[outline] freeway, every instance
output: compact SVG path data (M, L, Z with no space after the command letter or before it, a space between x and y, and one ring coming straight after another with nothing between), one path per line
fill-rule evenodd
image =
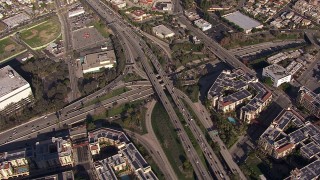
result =
M246 46L229 50L229 52L236 56L241 57L252 55L254 55L262 52L263 51L270 50L274 48L277 48L289 45L297 44L301 44L305 41L303 40L284 40L286 41L266 42L254 45Z
M202 151L208 162L212 171L218 179L219 178L223 178L228 179L227 175L220 162L219 163L219 164L216 162L220 161L216 158L214 161L213 157L214 153L212 149L205 138L205 136L192 117L183 103L180 99L176 94L175 89L172 83L169 79L165 74L165 73L162 69L160 64L157 60L157 59L151 51L146 44L140 41L140 42L145 50L145 52L149 57L149 58L159 74L164 83L166 88L171 96L173 100L183 117L187 123L194 137L198 137L196 139L200 146Z
M35 138L38 134L53 131L60 128L65 124L73 124L82 121L86 118L88 114L93 113L97 108L102 107L109 109L114 106L114 102L117 102L117 104L121 104L134 101L140 99L146 98L154 93L151 87L140 87L124 93L101 102L98 104L94 104L86 107L78 108L74 109L61 117L60 120L57 118L55 113L51 113L28 122L15 127L11 129L0 133L1 137L8 137L6 138L0 138L0 146L10 142L14 142L28 139Z
M170 118L173 122L174 127L179 130L178 135L180 139L188 157L193 167L196 174L199 179L211 179L211 177L204 166L201 162L199 157L194 148L191 142L183 128L183 127L178 117L168 99L166 96L162 86L159 82L151 67L140 46L140 42L142 42L141 38L135 35L129 27L127 27L131 25L125 25L128 23L123 22L122 18L109 7L104 4L100 1L96 2L92 0L87 0L88 4L109 23L109 27L115 32L119 32L125 34L133 47L135 47L137 52L139 52L139 56L142 64L149 79L160 99L165 108L168 113ZM109 17L112 16L113 18L118 17L117 21L112 21L115 20ZM134 35L132 37L132 32Z
M231 66L235 68L240 68L244 70L246 72L250 74L255 75L255 74L256 73L246 66L234 56L231 54L224 48L216 42L211 39L211 38L207 36L199 29L193 26L190 21L183 16L180 16L179 19L181 22L182 23L187 26L187 30L188 29L194 33L200 39L201 39L208 48L208 50L214 54L218 57L223 61L227 63Z
M230 153L226 148L224 143L222 141L218 135L212 135L212 133L209 133L210 136L213 141L218 142L219 145L221 150L220 151L220 152L222 156L233 173L234 173L238 174L241 179L246 179L245 175L243 173L237 164L234 162L232 157ZM208 131L210 131L213 126L213 124L211 120L210 115L206 110L206 108L202 107L202 115L199 110L191 100L185 93L180 90L177 89L176 91L179 96L184 99L189 106L193 109L196 115L201 122Z

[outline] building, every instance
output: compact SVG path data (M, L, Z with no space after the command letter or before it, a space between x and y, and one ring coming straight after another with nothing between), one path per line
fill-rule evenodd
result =
M199 19L194 21L194 25L195 25L203 31L206 31L212 28L212 25L208 22L203 19Z
M110 51L101 51L96 53L88 54L83 57L80 57L80 61L82 66L83 73L92 73L97 72L101 70L101 68L113 68L116 63L116 59L115 54L113 50L108 50Z
M287 72L287 70L281 66L276 64L273 64L264 68L263 69L262 76L266 77L270 77L273 82L273 85L274 87L278 87L282 84L286 82L288 82L287 83L291 81L291 74Z
M0 111L3 111L7 107L6 111L9 112L15 111L20 107L31 102L33 100L33 96L31 88L29 83L22 77L12 68L8 65L0 69L0 84L2 84L0 87Z
M131 12L131 14L133 21L142 21L146 18L148 17L148 13L147 15L143 10L133 10L135 11Z
M68 171L58 172L60 173L50 175L37 178L33 179L34 180L74 180L74 174L72 170Z
M15 178L29 175L29 164L26 155L26 150L24 149L18 149L18 150L1 153L0 154L0 179L4 179Z
M223 71L218 77L209 90L207 95L211 102L212 107L216 108L216 109L225 113L233 111L238 107L242 106L240 109L240 119L248 123L252 120L256 118L263 109L265 107L269 104L272 99L272 95L270 91L265 87L254 77L246 73L241 69L237 69L233 71Z
M320 129L308 121L307 121L299 114L295 111L289 108L289 109L284 110L274 119L272 123L265 131L260 137L258 142L260 149L269 155L276 159L282 158L290 154L294 149L300 148L300 152L303 157L309 160L315 159L315 161L302 168L299 170L297 169L291 172L291 175L287 179L317 179L320 175L319 171L320 140Z
M165 26L163 25L159 25L157 26L152 28L152 32L157 36L160 38L169 38L174 36L175 34L174 32Z
M30 20L31 20L30 16L28 15L24 12L17 14L11 17L7 18L3 20L2 20L8 27L9 28L13 28L20 25L21 24L26 22Z
M242 14L241 12L237 11L235 11L235 12L227 14L223 16L221 17L223 17L229 21L234 23L244 30L245 33L250 33L253 28L258 29L259 29L263 28L263 24L262 24L255 20L247 16Z
M200 19L199 13L198 15L196 12L188 11L184 11L184 15L191 21L197 20Z
M82 8L84 7L80 7L71 11L70 10L68 14L69 18L70 18L78 16L85 13L84 9Z
M285 179L286 180L299 180L297 179L306 180L315 180L319 179L320 174L319 171L320 164L320 160L317 160L300 169L296 169L292 171L291 170L290 176Z
M64 139L60 137L57 138L53 137L49 140L41 141L36 143L35 153L36 153L35 161L39 169L54 168L64 166L73 166L73 161L72 148L71 141L68 139Z
M95 162L96 176L100 179L118 179L115 175L117 172L126 170L134 173L138 179L159 180L153 172L150 166L136 148L130 141L124 132L119 131L112 129L106 128L102 128L88 133L89 140L89 144L92 155L100 154L100 146L111 145L118 147L118 154L99 161ZM96 150L99 149L99 151Z
M320 95L318 94L316 94L307 88L303 86L299 88L299 95L297 99L298 103L308 110L311 113L317 117L320 118Z
M122 0L111 0L111 4L117 8L120 9L122 9L126 7L126 1Z

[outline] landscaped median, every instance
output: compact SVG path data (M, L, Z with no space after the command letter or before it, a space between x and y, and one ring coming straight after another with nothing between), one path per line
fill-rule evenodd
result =
M61 34L60 24L58 18L55 16L47 20L29 28L20 31L20 38L28 45L33 49L35 50L43 48L49 44L50 43L56 40Z
M170 163L176 174L179 179L193 179L193 170L191 164L188 160L180 141L170 119L169 115L167 113L162 104L157 103L154 108L151 116L152 122L152 126L157 137Z

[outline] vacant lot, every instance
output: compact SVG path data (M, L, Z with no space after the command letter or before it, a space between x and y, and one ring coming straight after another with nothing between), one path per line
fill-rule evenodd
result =
M60 34L60 24L57 18L55 16L54 18L48 19L48 20L37 25L28 29L24 30L20 33L21 37L21 39L25 41L27 44L33 48L36 48L44 45L56 39Z
M17 44L8 37L6 38L5 38L1 40L0 41L0 61L11 56L20 52L24 49L22 46Z

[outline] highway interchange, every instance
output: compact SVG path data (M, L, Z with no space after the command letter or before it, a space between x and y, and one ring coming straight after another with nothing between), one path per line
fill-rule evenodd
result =
M0 144L5 144L11 142L34 138L41 133L53 131L60 128L65 124L67 125L76 123L84 120L88 114L93 113L95 109L101 106L105 108L112 108L114 102L120 103L124 103L147 97L154 93L158 95L159 99L168 113L181 141L198 179L229 179L228 174L208 143L203 132L201 130L183 102L184 100L190 107L194 107L189 98L180 91L176 90L159 63L156 57L151 50L141 38L141 33L122 19L122 17L100 1L87 0L87 2L107 23L124 46L127 63L124 72L108 85L94 93L76 101L57 112L53 112L25 123L14 128L0 133L1 137L8 137L8 139L1 139ZM129 91L101 102L99 105L94 104L84 108L83 105L102 95L106 94L116 87L121 87L120 80L130 71L134 71L144 78L148 78L153 88L151 88L149 83L143 82L137 84ZM240 67L251 73L253 72L245 66L227 51L218 44L207 37L200 31L192 26L184 17L180 17L182 22L189 25L191 30L195 32L208 46L211 51L224 61L235 67ZM167 96L170 95L179 113L181 113L190 130L197 141L209 165L209 172L201 161L186 132L171 102ZM228 151L220 138L216 137L210 137L222 147L221 153L230 168L232 173L237 173L241 179L246 179L239 168L233 161ZM201 112L194 108L197 117L209 131L212 126L208 112L204 108ZM145 71L139 69L138 64L134 61L137 54ZM68 23L62 19L67 17L61 17L62 26L67 29ZM65 47L68 53L70 46L71 42L66 42ZM70 39L69 35L65 35L65 39ZM72 100L77 99L74 94ZM61 13L60 16L65 16L65 13Z

